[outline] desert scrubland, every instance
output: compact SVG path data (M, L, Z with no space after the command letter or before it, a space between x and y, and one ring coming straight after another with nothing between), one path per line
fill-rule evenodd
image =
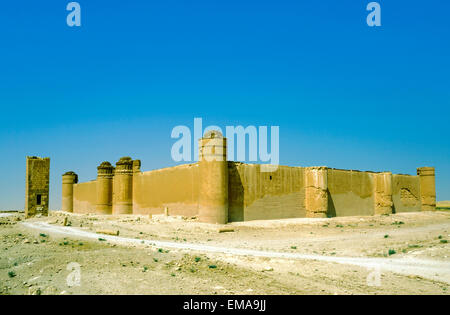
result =
M348 217L321 219L292 219L240 222L224 225L199 223L195 217L150 216L111 216L76 214L52 210L49 216L24 220L23 212L0 213L0 294L449 294L450 276L450 211L442 210L433 212L406 213L380 216Z

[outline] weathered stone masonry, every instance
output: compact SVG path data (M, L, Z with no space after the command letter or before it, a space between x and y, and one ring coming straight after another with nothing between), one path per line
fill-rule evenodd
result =
M44 215L48 215L49 201L49 182L50 158L28 157L26 159L26 180L25 203L25 216L30 217L39 214Z
M304 217L319 218L326 217L360 215L377 215L403 212L435 210L436 203L435 188L435 172L433 167L417 168L417 176L397 174L386 172L366 172L335 169L324 167L298 167L280 166L274 171L267 172L267 168L262 165L227 161L227 141L218 131L210 131L199 142L199 162L145 172L140 171L141 162L127 157L121 158L114 167L108 162L102 162L98 168L97 180L77 184L77 175L71 171L63 175L63 210L81 213L116 214L163 214L166 208L171 215L196 216L203 222L223 224L234 221Z

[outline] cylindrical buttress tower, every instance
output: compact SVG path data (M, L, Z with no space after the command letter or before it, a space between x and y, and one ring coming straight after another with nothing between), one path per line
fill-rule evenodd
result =
M226 140L220 132L216 131L208 131L199 142L199 218L201 222L224 224L228 223L228 165L226 153L227 153L227 145Z
M112 206L113 184L113 173L114 167L108 162L102 162L97 168L98 172L97 181L97 188L96 190L97 196L96 213L101 214L112 214Z
M306 216L312 218L326 218L328 210L328 171L327 167L306 167L305 170L305 200Z
M374 187L375 193L374 198L375 206L374 213L379 215L392 214L393 212L393 199L392 194L393 196L392 183L392 173L388 172L384 172L382 173L378 173L374 174Z
M417 174L420 179L420 193L421 197L422 211L432 211L436 210L436 202L435 179L435 167L422 167L417 169Z
M113 187L113 201L112 214L132 214L132 174L133 176L132 168L133 162L130 157L122 157L116 164L116 168L114 172Z
M78 178L77 174L71 171L62 175L62 211L71 212L73 212L73 185L77 183L78 182Z
M138 200L138 196L135 195L139 193L139 192L137 188L138 183L141 172L140 167L141 169L141 161L139 160L133 160L132 165L132 170L133 174L132 181L132 201L133 207L132 212L133 214L138 212L138 206L139 208L138 202L134 201Z

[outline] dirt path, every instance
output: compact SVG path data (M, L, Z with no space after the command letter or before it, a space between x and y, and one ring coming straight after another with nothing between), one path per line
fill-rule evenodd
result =
M445 283L450 284L450 261L436 261L428 259L419 259L411 257L395 258L374 258L352 257L343 257L295 253L288 253L272 251L266 251L218 246L212 246L195 243L180 243L167 241L153 240L144 240L140 239L115 236L104 235L71 227L56 226L45 222L24 222L23 225L29 228L52 234L53 233L62 235L96 240L100 237L112 243L128 245L137 245L161 247L183 250L187 250L205 253L224 254L270 258L275 258L291 260L310 260L350 265L383 271L387 271L408 276L419 276L428 279ZM429 228L433 229L440 228L439 226L430 226ZM407 232L414 232L412 228ZM422 233L424 227L420 227Z

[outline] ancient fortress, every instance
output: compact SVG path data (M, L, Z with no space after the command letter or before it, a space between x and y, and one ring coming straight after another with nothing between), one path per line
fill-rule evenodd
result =
M161 214L167 209L171 215L196 216L203 222L224 224L228 222L267 219L293 218L310 217L314 218L359 215L389 214L403 212L435 210L436 204L435 187L435 170L431 167L417 168L417 176L394 174L387 172L366 172L350 170L333 169L325 167L297 167L279 166L274 172L266 172L263 165L226 161L227 140L218 131L209 131L199 142L199 162L168 168L144 172L140 170L141 162L127 157L121 158L114 168L108 161L99 164L97 180L78 184L77 173L67 172L62 177L62 210L75 213L120 214ZM48 200L48 195L43 195L44 200Z

